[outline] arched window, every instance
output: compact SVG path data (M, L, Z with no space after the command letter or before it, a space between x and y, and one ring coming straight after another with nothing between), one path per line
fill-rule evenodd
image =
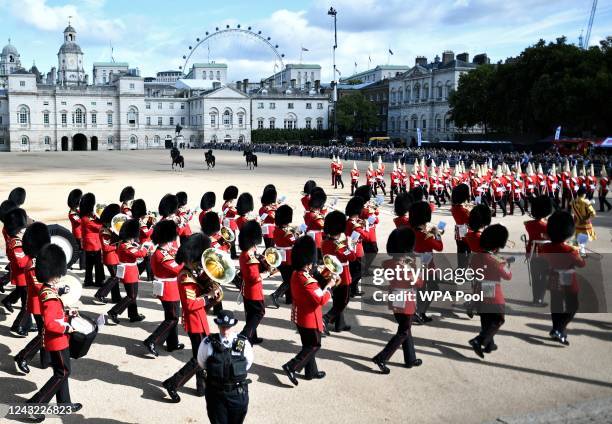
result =
M438 113L435 117L435 123L436 131L439 132L442 130L442 120L439 114Z
M444 95L445 99L448 99L450 92L452 89L452 85L450 81L446 81L445 86L445 91Z
M412 115L411 119L412 123L413 130L416 130L418 127L418 117L416 115Z
M416 83L418 84L415 84L413 92L414 92L414 99L415 101L419 101L420 99L420 84Z
M317 118L317 130L323 130L323 118Z
M411 90L410 86L406 86L405 91L405 102L408 103L411 101Z
M438 83L437 88L437 97L440 101L442 99L443 95L443 88L441 83Z
M394 88L391 92L391 103L394 104L396 103L396 92Z
M225 110L223 116L223 125L226 127L230 127L232 124L232 113L229 111L231 110Z
M428 101L429 93L429 88L428 84L424 84L423 88L423 92L422 99L426 101L427 99Z
M212 80L213 80L213 71L209 71L209 79Z
M244 113L240 112L237 114L238 118L238 126L241 128L245 127L244 126Z
M218 139L216 135L212 135L211 139L211 143L217 143Z
M424 130L427 128L427 121L425 115L422 115L421 120L421 125L422 123L421 129Z
M400 89L398 92L398 103L402 103L403 101L403 93Z
M138 123L138 109L134 106L130 106L127 117L129 126L131 127L135 127Z
M18 121L22 126L24 125L28 125L29 123L29 110L26 106L22 106L19 110L18 115Z
M207 78L206 71L203 71L203 79L206 80Z
M297 116L291 113L286 116L286 117L284 121L284 129L290 129L288 130L297 129Z
M78 125L82 125L84 121L84 114L82 109L81 108L77 108L75 111L74 116L74 123Z
M135 146L137 143L137 137L135 135L131 135L133 136L130 136L130 145Z
M240 143L244 143L245 142L245 138L244 135L240 135L238 139L239 144Z
M26 136L22 136L21 141L22 146L27 146L29 143L29 138Z
M159 146L160 142L160 137L157 135L155 135L153 140L154 144L154 145Z
M220 81L220 71L216 71L216 80Z
M49 136L45 136L44 139L44 144L46 145L50 145L51 139Z
M110 145L114 144L113 143L113 136L108 136L107 140L107 144Z

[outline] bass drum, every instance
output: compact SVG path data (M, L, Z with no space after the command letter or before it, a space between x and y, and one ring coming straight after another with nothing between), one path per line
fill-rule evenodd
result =
M51 243L55 244L61 247L66 256L68 269L79 260L79 246L71 231L57 224L53 224L48 226L49 233L51 237Z
M74 331L70 336L69 346L71 358L77 359L86 356L93 342L97 335L99 329L97 323L92 319L87 316L79 315L70 319L70 325L73 327Z

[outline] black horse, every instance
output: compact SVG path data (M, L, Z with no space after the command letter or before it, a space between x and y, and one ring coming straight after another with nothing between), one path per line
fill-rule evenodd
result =
M257 165L257 155L256 155L250 151L245 150L242 155L246 157L246 162L248 168L249 166L249 169L253 169L258 166Z
M171 163L173 171L175 167L175 165L182 169L184 168L184 159L179 150L175 147L173 147L170 152L172 162Z
M215 157L212 153L212 149L210 149L206 152L205 153L205 161L208 167L208 169L213 168L215 167L216 161Z

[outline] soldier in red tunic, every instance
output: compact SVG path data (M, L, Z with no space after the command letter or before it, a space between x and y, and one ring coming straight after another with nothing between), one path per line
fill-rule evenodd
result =
M222 206L222 225L229 227L235 234L238 228L236 221L237 215L237 211L234 202L238 196L238 187L231 185L224 190L223 197L224 202ZM230 251L232 259L236 259L238 257L235 245L235 242L232 242Z
M139 244L150 243L154 226L157 221L156 217L148 212L146 204L143 199L136 199L132 205L132 218L138 220L140 225L139 234ZM148 281L153 281L153 274L150 262L150 256L146 256L142 262L138 263L138 268L140 276L145 270L146 272Z
M511 186L509 189L508 197L509 203L509 214L512 215L514 214L514 210L515 204L519 207L523 216L525 213L525 207L524 203L525 193L525 189L524 182L521 176L520 170L517 171L514 177L511 181Z
M451 199L452 205L450 210L454 220L455 220L455 239L457 247L457 259L458 267L464 268L468 265L470 249L465 241L465 237L468 231L469 211L468 206L468 202L470 198L470 194L469 187L465 184L460 184L452 189Z
M309 204L310 208L306 213L304 217L304 222L307 227L307 232L315 241L318 251L320 251L322 240L322 233L324 222L324 214L322 210L324 207L327 197L322 188L315 187L310 194Z
M349 200L345 209L347 219L345 232L346 236L354 246L355 256L354 260L349 261L349 267L351 280L350 291L350 297L356 297L361 296L365 293L358 287L362 277L362 260L365 255L363 244L364 241L369 241L370 234L368 230L368 223L360 217L362 211L365 203L361 197L355 196Z
M353 162L353 167L351 170L351 196L355 195L354 194L354 191L358 186L359 179L360 175L360 173L355 162Z
M397 196L399 192L401 184L401 175L398 169L396 164L394 162L392 171L390 174L390 204L394 204L394 195Z
M84 287L94 285L93 274L95 267L95 285L99 287L103 285L105 278L104 269L102 260L100 236L99 235L102 225L94 212L96 201L94 193L87 193L82 196L79 207L81 219L82 243L85 254L85 270Z
M109 204L103 211L100 217L100 221L102 224L102 228L99 234L102 248L102 260L111 276L106 280L104 284L94 295L94 303L103 304L107 304L106 296L112 292L112 302L117 304L121 299L121 294L116 275L116 271L119 260L117 254L117 235L111 229L112 219L120 213L120 205L116 204Z
M322 313L322 307L331 299L331 292L336 282L334 278L324 282L319 274L319 280L313 276L313 269L317 256L315 244L311 237L305 236L297 240L292 250L292 264L295 270L291 278L291 289L293 300L291 319L296 325L301 338L302 348L296 356L281 367L294 385L299 385L295 373L305 368L305 380L320 379L325 378L325 372L318 370L315 357L321 346L321 333L324 328Z
M61 277L66 274L66 257L59 245L47 244L41 250L37 258L35 274L36 278L43 286L39 294L44 327L43 334L43 343L45 350L49 352L53 375L48 381L27 403L48 403L55 396L58 404L71 404L71 412L78 412L82 407L81 403L72 403L70 396L68 378L71 373L69 343L69 334L74 331L68 322L68 317L60 297L65 291L64 286L58 289L56 285ZM37 416L37 420L41 419Z
M494 224L484 230L480 238L481 253L474 254L471 263L473 269L481 269L484 276L483 280L475 282L477 292L483 292L483 299L478 306L481 323L481 331L478 336L468 342L474 351L480 358L484 358L484 353L490 353L498 349L494 342L494 337L505 322L505 301L501 284L501 280L509 280L513 277L509 267L509 262L496 254L505 247L508 239L508 230L500 224Z
M409 226L408 212L413 201L412 195L409 193L400 193L396 198L394 204L394 212L396 216L393 220L396 228L400 228L402 227Z
M379 212L378 205L375 203L370 201L370 192L367 186L360 186L355 192L355 196L361 197L364 201L364 207L361 213L360 218L361 218L368 222L368 228L369 236L367 241L363 240L363 245L365 256L365 262L362 272L367 275L370 265L378 252L377 237L376 228L379 222Z
M464 239L466 243L467 243L471 253L481 252L480 241L481 231L491 224L492 215L489 207L483 203L478 205L474 206L470 212L468 220L468 231Z
M84 270L85 268L85 257L84 252L82 249L82 242L81 219L79 209L79 205L83 192L79 189L73 189L68 196L67 202L69 209L68 218L70 222L73 236L75 237L79 250L79 269Z
M158 284L159 289L157 297L161 301L164 312L164 319L149 337L142 342L151 355L158 356L156 346L165 342L167 352L184 349L184 344L179 343L177 326L180 314L180 299L177 280L177 276L183 267L175 262L176 223L166 220L155 225L151 240L157 247L151 258L151 266L153 271L155 284Z
M546 289L547 278L546 274L547 266L545 261L541 258L539 250L543 244L549 242L546 228L547 224L546 219L552 212L552 199L546 195L540 195L532 200L531 207L531 214L534 220L525 221L524 225L528 235L528 240L526 246L526 251L527 259L530 263L531 282L533 298L533 302L535 306L544 306L543 301Z
M567 327L573 318L578 309L579 284L575 272L575 268L585 267L585 261L580 255L578 249L567 244L566 241L574 236L575 228L574 220L568 212L559 211L551 215L547 223L547 232L550 243L542 245L539 251L541 255L547 262L550 270L548 278L551 297L551 308L552 328L549 334L553 339L564 345L569 345L567 338Z
M290 282L293 269L291 263L291 250L296 240L296 230L291 225L293 214L293 209L287 205L282 205L276 210L275 219L275 227L273 235L275 245L281 254L282 262L278 268L282 278L282 284L272 293L271 298L274 305L279 308L278 300L281 296L285 295L286 304L291 304Z
M273 239L275 216L276 210L278 206L277 201L277 192L275 187L271 186L264 189L261 199L262 206L259 210L259 216L261 221L262 231L264 243L266 248L274 246L274 237Z
M226 252L230 252L231 246L230 242L224 239L220 231L221 227L219 219L219 215L215 212L210 211L206 214L203 219L201 231L208 237L209 237L211 246L213 248L222 250Z
M210 211L215 207L216 203L216 194L210 191L203 194L200 203L200 211L198 219L199 219L200 225L202 225L202 220L205 214Z
M239 232L246 222L253 219L252 213L254 209L254 201L252 196L249 192L241 193L237 200L236 205L237 216L236 221L236 225Z
M13 201L9 200L5 200L0 203L0 221L4 223L4 220L9 211L18 207ZM10 281L10 264L7 264L5 268L6 272L0 277L0 293L5 293L5 287ZM3 224L2 232L2 236L4 240L6 247L8 244L9 237L6 231L6 229ZM13 305L9 304L8 312L12 312L12 306Z
M607 208L607 211L610 211L612 209L612 205L610 203L606 198L608 192L608 188L610 184L610 180L609 180L605 165L601 169L600 174L598 192L599 205L600 205L599 211L604 213L604 204Z
M176 194L178 202L178 209L177 214L185 224L179 230L179 236L181 240L185 239L192 234L192 230L189 223L196 211L192 211L187 205L188 201L188 196L186 192L182 191Z
M135 189L131 186L127 186L121 191L119 199L120 203L121 203L120 208L120 213L127 215L132 218L131 207L132 209L132 203L135 197Z
M304 208L306 212L310 209L309 200L310 202L310 195L313 189L317 186L315 181L311 180L308 180L304 185L304 187L302 193L301 203Z
M405 367L410 368L421 365L423 360L417 359L411 331L412 322L416 311L416 288L420 282L410 279L394 278L389 281L389 293L400 298L389 301L389 307L393 312L398 328L396 333L387 344L384 349L371 359L378 367L382 374L389 374L390 370L385 364L400 346L402 347ZM383 263L383 268L394 270L399 267L401 269L415 267L414 263L409 257L413 250L415 243L415 234L409 227L402 227L391 232L388 239L386 249L390 258Z
M337 187L339 183L342 187L343 190L344 188L344 183L342 179L343 168L343 164L340 159L339 156L336 160L335 173L334 184L334 188L338 188Z
M137 262L143 258L148 254L149 250L146 246L139 245L139 224L138 220L132 219L127 221L123 224L119 233L119 244L117 250L119 261L117 276L122 280L126 294L108 313L109 319L117 325L119 322L118 315L122 314L127 307L130 322L138 322L144 319L144 315L138 313L137 301L139 278L139 274Z

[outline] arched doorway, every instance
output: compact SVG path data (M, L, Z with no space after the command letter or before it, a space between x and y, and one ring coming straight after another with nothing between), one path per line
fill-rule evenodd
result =
M171 138L169 137L168 136L165 140L165 148L167 149L171 149L173 147L173 143Z
M231 143L232 140L231 135L227 134L224 139L224 142L227 143Z
M68 151L68 141L69 143L68 137L64 136L61 139L61 151Z
M98 140L97 136L92 136L91 139L91 150L93 151L97 151L98 149Z
M87 140L86 136L80 133L73 136L73 150L76 151L86 151L87 149Z

